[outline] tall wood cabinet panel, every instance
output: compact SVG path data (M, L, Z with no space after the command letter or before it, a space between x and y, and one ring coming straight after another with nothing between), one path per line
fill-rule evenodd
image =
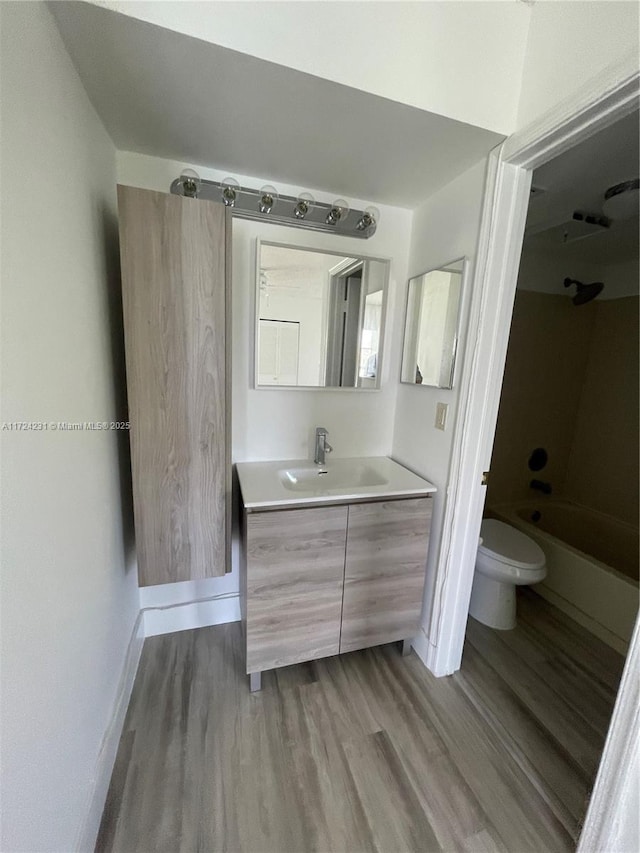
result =
M140 585L151 585L216 576L230 570L231 483L230 444L230 216L224 205L119 185L118 190L125 340L136 539Z
M347 506L246 514L245 518L246 556L246 614L247 674L259 671L335 654L339 652L347 514Z
M410 637L418 633L433 500L428 497L414 499L352 505L349 508L348 531L346 547L344 590L340 651L345 652Z

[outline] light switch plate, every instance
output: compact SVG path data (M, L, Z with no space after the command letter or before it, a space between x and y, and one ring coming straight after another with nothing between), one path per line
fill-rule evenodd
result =
M446 422L448 409L448 404L444 403L437 403L436 410L435 424L435 428L444 431L446 426Z

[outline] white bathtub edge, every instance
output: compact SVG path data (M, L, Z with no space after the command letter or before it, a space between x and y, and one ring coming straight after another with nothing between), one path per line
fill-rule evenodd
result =
M619 637L595 620L580 610L566 599L547 587L543 582L532 587L536 593L572 618L576 622L625 657L628 653L629 643Z
M547 559L547 578L532 588L616 651L626 655L638 611L638 584L618 571L579 550L518 515L518 509L523 503L494 505L488 508L495 516L523 532L540 545Z

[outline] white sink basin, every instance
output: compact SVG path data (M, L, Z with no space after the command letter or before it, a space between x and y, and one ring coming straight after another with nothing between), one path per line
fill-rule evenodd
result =
M319 466L306 459L257 462L241 462L236 465L245 509L250 512L291 507L303 507L309 505L327 505L388 498L410 497L431 494L436 491L435 486L387 457L353 457L349 458L329 458L325 466Z
M386 485L389 481L382 474L366 463L345 460L343 464L338 463L330 468L324 466L302 467L292 467L279 470L278 475L283 486L289 491L300 492L331 491L336 489L355 488Z

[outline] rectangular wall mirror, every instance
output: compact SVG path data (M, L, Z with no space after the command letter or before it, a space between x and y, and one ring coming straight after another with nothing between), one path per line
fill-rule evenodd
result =
M401 377L401 382L448 389L453 387L454 370L462 287L467 259L462 258L438 269L432 270L409 280Z
M255 387L377 389L379 385L389 266L389 261L300 248L260 241L257 247L256 321L255 344Z

